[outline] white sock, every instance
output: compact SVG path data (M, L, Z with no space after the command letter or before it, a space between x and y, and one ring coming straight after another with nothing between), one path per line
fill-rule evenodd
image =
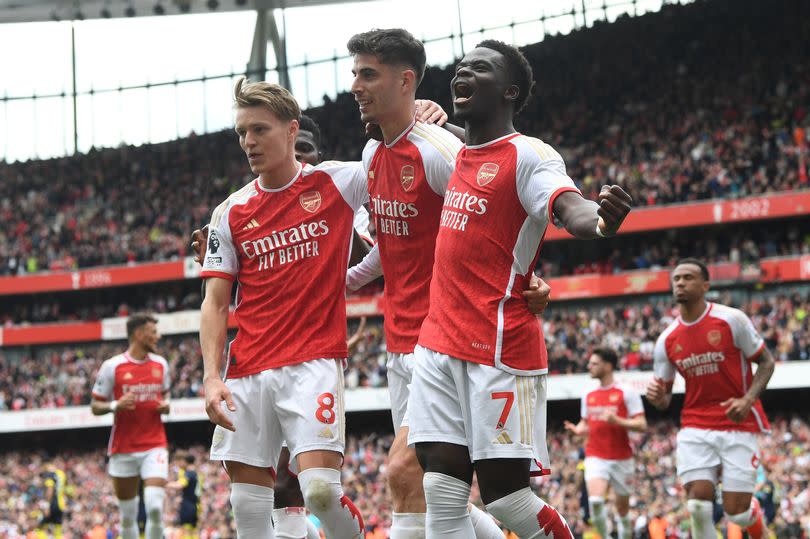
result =
M604 539L608 537L607 532L607 518L605 508L605 498L600 496L589 496L588 501L592 525L596 528L597 533Z
M307 508L319 519L328 539L347 539L362 538L364 534L364 526L362 517L352 502L344 495L341 483L341 475L339 470L328 468L311 468L301 472L298 476L299 481Z
M311 519L307 518L306 521L307 528L307 532L306 539L321 539L321 535L318 529L314 523Z
M533 493L530 488L526 488L514 492L487 505L487 511L493 516L502 522L504 526L513 531L522 539L574 539L565 519L551 506L547 504Z
M140 498L136 497L129 500L118 500L118 503L120 515L121 539L138 539L139 533L137 522L137 518L139 499Z
M713 523L713 503L710 501L694 499L687 500L687 508L690 515L692 539L716 539L717 533Z
M476 539L504 539L504 534L496 522L491 516L474 505L470 503L469 511L475 534Z
M390 539L425 539L425 513L395 513L392 514L392 523L389 534Z
M165 494L165 490L163 487L151 486L144 486L144 502L146 514L145 539L163 539L163 520L162 522Z
M230 497L238 539L274 539L272 524L272 515L274 492L272 488L246 483L232 483Z
M727 514L729 513L725 513L726 518L731 522L735 524L744 529L750 526L755 523L756 519L755 518L757 515L751 507L743 513L732 515Z
M275 535L277 539L302 539L307 537L307 520L306 509L303 507L287 507L274 509L272 515Z
M628 513L623 516L618 515L616 519L616 523L618 536L618 539L632 539L632 530L629 513Z
M471 486L465 482L453 477L441 473L429 472L424 474L423 483L427 508L425 522L426 537L440 537L448 539L468 539L474 536L474 530L468 509Z

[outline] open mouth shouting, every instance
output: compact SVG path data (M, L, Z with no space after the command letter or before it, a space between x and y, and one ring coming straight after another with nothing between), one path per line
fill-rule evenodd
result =
M454 99L453 101L454 105L465 105L471 99L475 92L472 86L465 82L461 81L456 81L453 85L453 93Z

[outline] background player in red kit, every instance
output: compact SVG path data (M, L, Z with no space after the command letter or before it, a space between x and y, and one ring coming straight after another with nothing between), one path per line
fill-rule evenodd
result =
M242 78L235 87L236 131L257 179L233 194L213 212L202 276L207 279L200 334L203 355L206 411L216 425L210 458L224 461L232 482L231 499L239 538L273 538L271 522L275 469L284 439L288 443L292 460L301 472L298 476L306 507L318 517L329 537L362 537L362 517L343 491L339 479L345 442L342 359L347 356L344 289L354 214L367 198L365 178L359 163L325 163L316 167L304 167L296 161L294 147L298 128L299 106L289 92L276 84L246 82ZM239 281L235 314L239 331L228 351L227 381L220 379L219 365L225 346L228 311L233 280Z
M648 428L640 395L635 391L619 388L614 383L614 372L617 367L618 359L616 352L609 348L596 348L588 360L588 370L591 377L599 379L600 387L583 396L581 406L581 420L575 425L566 420L565 428L579 436L587 435L588 439L585 448L585 477L591 521L602 538L608 537L605 501L609 488L613 490L615 507L618 517L616 521L619 539L630 539L633 531L628 514L634 466L628 430L641 432Z
M413 365L413 353L422 323L428 311L430 284L434 261L433 256L446 189L461 145L457 138L445 129L415 121L414 97L425 70L425 53L423 44L403 29L384 29L353 35L347 46L354 59L352 92L358 104L362 121L380 126L383 141L370 140L363 152L363 163L368 172L368 187L377 234L377 245L359 267L350 269L347 281L348 289L356 289L384 272L385 278L385 299L384 326L388 356L387 371L393 423L397 433L390 451L386 476L393 500L393 513L391 535L392 539L413 539L424 537L425 502L422 486L422 471L413 449L407 446L408 423L406 410ZM482 511L472 507L476 536L480 538L501 537L502 533ZM547 288L534 291L544 305L548 292Z
M99 370L92 394L91 410L94 415L115 414L108 450L109 458L109 472L119 506L122 539L136 539L138 535L137 519L138 507L138 485L141 478L144 483L144 503L147 517L145 533L147 539L159 539L163 537L162 519L168 470L167 440L160 415L169 413L169 405L166 395L169 390L169 370L166 360L155 353L160 336L157 329L157 319L147 314L134 314L126 323L129 346L126 351L105 361Z
M710 286L708 269L701 260L683 259L676 267L671 276L674 297L681 315L657 338L654 354L655 381L648 387L646 397L658 409L667 409L671 401L673 380L677 371L685 378L686 391L677 441L677 466L679 479L686 487L693 539L713 539L716 535L712 515L718 471L722 467L723 505L727 519L745 529L753 539L767 536L757 499L752 496L756 483L756 472L759 462L756 433L769 431L769 424L759 400L774 370L774 359L748 317L741 311L724 305L707 302L704 297ZM752 375L751 362L758 363L757 373Z
M427 502L426 537L468 538L474 533L466 508L473 471L477 473L482 498L489 512L520 537L572 537L567 525L558 512L533 494L529 486L530 465L534 458L548 468L545 440L545 379L547 360L540 321L526 310L521 293L529 287L546 227L556 216L575 237L590 239L614 234L630 210L631 199L618 185L602 189L599 204L584 200L566 173L562 157L548 145L515 132L512 121L529 97L532 84L531 66L518 50L498 41L484 41L460 61L452 85L455 115L464 121L467 146L460 151L443 203L430 288L430 307L419 336L408 411L410 426L409 443L414 445L425 472L424 487Z

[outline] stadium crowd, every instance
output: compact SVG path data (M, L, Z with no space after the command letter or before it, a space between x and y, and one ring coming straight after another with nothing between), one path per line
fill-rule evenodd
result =
M733 197L807 187L806 172L799 172L798 152L808 139L810 75L803 46L810 34L807 17L795 16L801 0L784 0L772 5L751 0L723 1L666 7L660 11L546 39L523 49L536 69L537 96L523 113L519 129L554 144L567 160L569 173L587 196L594 198L604 183L618 183L630 192L638 205L662 204L715 197ZM188 254L187 233L207 221L215 204L250 179L246 163L231 130L161 144L100 150L65 158L0 165L0 217L6 225L0 231L0 274L14 274L173 258ZM343 94L310 113L320 121L330 155L342 159L357 159L364 141L353 96ZM449 110L451 67L429 69L419 95L440 102ZM735 32L715 32L717 21L725 19L733 12ZM589 58L585 69L580 58Z
M549 369L552 374L585 372L588 355L595 346L608 345L619 351L623 370L650 370L655 339L674 318L673 306L667 298L654 301L624 302L620 305L572 307L564 304L550 306L542 318L549 355ZM83 405L89 404L91 387L102 361L125 350L125 343L103 343L48 346L0 350L0 410L15 410ZM801 289L754 295L740 303L729 293L722 293L719 302L739 306L751 317L778 361L810 360L810 290ZM387 385L385 341L381 318L368 321L348 362L345 378L347 388L378 387ZM172 388L171 393L174 398L200 396L202 389L202 360L197 336L165 336L159 345L159 352L167 358L171 370ZM356 331L356 322L351 322L349 333Z
M545 245L539 262L538 273L547 277L589 274L611 274L623 271L658 269L673 267L678 259L688 256L697 256L710 264L721 263L737 263L758 273L758 264L761 258L810 254L810 219L797 219L779 226L763 227L759 224L703 229L696 240L694 232L676 230L620 237L593 244L589 250L582 250L577 242L550 242ZM180 282L108 289L85 292L79 297L73 292L43 296L18 297L13 301L0 306L0 326L76 320L90 321L108 317L123 316L140 311L163 313L199 308L201 301L198 282L193 280ZM381 292L381 280L361 290L364 295Z
M65 538L106 537L117 530L115 500L105 468L103 450L88 452L65 451L53 454L42 451L6 452L0 462L0 538L18 538L35 528L45 507L41 474L46 463L51 462L67 473L67 515L64 528ZM810 463L807 448L810 443L810 428L806 416L774 419L772 435L760 437L763 458L757 494L777 537L781 539L805 539L810 537L810 516L806 511L810 498L810 488L805 472ZM631 500L631 516L636 538L688 538L688 520L683 489L676 481L674 451L676 428L670 421L653 422L648 432L632 436L636 462L635 490ZM347 495L354 499L365 518L368 539L386 539L390 521L390 503L384 478L387 450L393 440L391 435L368 434L348 437L344 473L344 484ZM534 487L556 507L562 508L576 537L583 538L589 531L580 503L582 482L580 442L560 429L549 432L549 447L552 458L552 476L534 482ZM194 445L188 450L196 456L203 483L200 537L204 539L223 539L233 536L228 498L228 480L220 465L208 461L205 445ZM176 493L168 495L166 523L175 522L178 500ZM178 528L169 527L166 538L178 537ZM472 498L480 504L475 487ZM655 530L666 530L664 535L655 535Z

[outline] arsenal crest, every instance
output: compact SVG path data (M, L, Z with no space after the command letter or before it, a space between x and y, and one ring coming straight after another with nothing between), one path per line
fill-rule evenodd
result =
M300 195L299 200L302 207L306 212L314 213L320 208L322 200L321 195L318 191L310 191Z
M494 179L497 174L499 169L499 165L492 163L486 163L482 165L477 174L477 181L478 185L482 187L490 183Z
M160 378L161 376L161 370L158 368L152 368L152 376L156 378Z
M404 165L401 170L401 182L402 186L405 191L410 191L413 185L414 181L415 174L415 170L413 165Z
M716 347L721 343L722 337L720 330L713 330L707 333L707 338L708 342L711 346Z

